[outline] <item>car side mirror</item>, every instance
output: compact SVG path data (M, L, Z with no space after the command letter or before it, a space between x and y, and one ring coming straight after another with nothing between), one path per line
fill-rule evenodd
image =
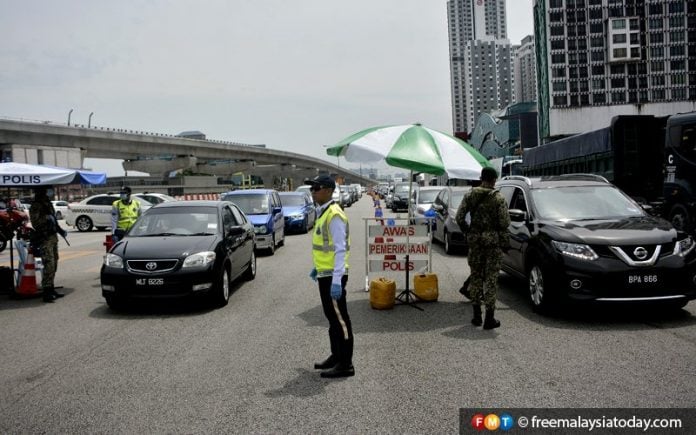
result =
M238 236L244 234L245 230L243 227L239 226L232 226L227 232L228 236Z
M443 210L443 206L441 204L433 203L432 205L432 209L436 211L441 212Z
M273 214L276 214L281 212L282 211L282 207L274 207L273 210Z
M525 222L527 218L527 214L525 211L517 209L510 209L509 212L510 220L514 222Z

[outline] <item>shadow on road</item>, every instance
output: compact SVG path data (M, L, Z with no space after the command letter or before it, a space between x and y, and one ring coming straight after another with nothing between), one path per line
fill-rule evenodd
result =
M526 284L504 273L499 278L501 289L498 295L498 300L530 321L548 327L561 329L614 330L669 329L681 328L696 325L696 316L692 315L688 310L675 308L664 304L629 304L623 303L615 304L587 303L583 304L577 303L566 306L549 315L542 315L533 311L527 295ZM687 308L696 303L696 301L691 301Z
M11 293L0 294L0 311L31 308L35 308L46 304L42 301L42 293L40 292L31 297L21 297ZM57 303L67 300L74 291L72 288L58 288L57 291L65 295L67 297L56 302Z
M175 317L195 316L207 313L216 310L205 297L192 298L191 296L186 298L166 299L130 299L124 306L118 310L114 310L108 307L105 302L100 306L90 312L90 317L94 318L109 319L127 319L149 317L160 317L164 316ZM239 281L231 284L230 289L230 295L234 294L238 289L242 287L243 283ZM93 287L99 288L99 284Z
M508 311L521 316L530 322L550 328L576 330L629 330L674 329L696 325L696 317L687 310L648 305L639 306L623 304L619 305L575 304L552 315L542 315L533 311L527 297L525 284L505 274L501 274L497 311L503 319L508 316L504 313ZM462 302L441 301L415 304L425 311L420 311L406 305L397 305L391 310L376 310L371 308L368 299L363 297L351 300L349 295L348 310L355 333L420 332L446 330L443 334L452 338L469 339L486 339L495 336L497 331L484 331L469 324L472 315L471 302L462 298ZM297 315L310 326L328 327L320 304ZM695 300L689 304L696 304Z
M330 383L345 381L347 378L334 379L330 380L326 380L319 377L318 371L313 371L303 368L295 368L298 374L295 378L288 381L280 388L275 390L271 390L264 393L265 397L274 398L289 396L300 397L309 397L324 393L326 385Z

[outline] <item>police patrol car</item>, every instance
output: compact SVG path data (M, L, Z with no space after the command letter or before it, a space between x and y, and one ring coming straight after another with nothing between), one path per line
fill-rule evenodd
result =
M100 194L91 196L78 203L69 204L65 219L66 226L74 227L81 232L91 231L95 227L99 230L104 230L111 227L111 217L112 203L121 198L116 194ZM142 212L153 206L151 203L133 194L132 199L140 202Z

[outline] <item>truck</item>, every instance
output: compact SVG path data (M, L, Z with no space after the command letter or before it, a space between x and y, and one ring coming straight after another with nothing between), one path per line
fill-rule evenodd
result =
M640 115L624 115L613 117L609 127L572 136L524 150L521 170L523 175L530 176L556 175L574 173L590 173L603 176L640 203L649 205L654 214L658 214L670 221L676 228L693 234L696 214L696 112L664 116Z

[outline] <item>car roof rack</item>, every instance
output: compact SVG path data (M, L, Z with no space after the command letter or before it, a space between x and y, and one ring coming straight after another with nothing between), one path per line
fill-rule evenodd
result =
M610 182L604 177L600 175L587 173L575 173L571 174L565 174L549 176L542 177L542 180L546 181L557 180L578 180L595 181L610 184Z
M527 185L531 186L532 184L531 180L529 177L517 175L510 175L502 178L502 180L513 180L525 182Z

